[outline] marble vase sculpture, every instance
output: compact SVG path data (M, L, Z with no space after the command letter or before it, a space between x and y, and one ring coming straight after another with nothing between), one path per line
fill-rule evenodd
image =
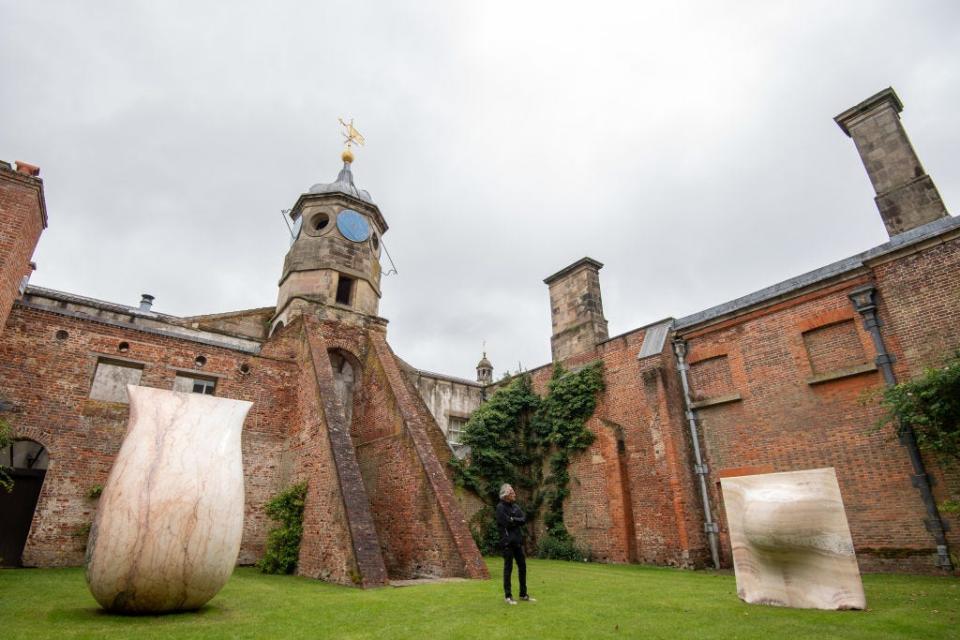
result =
M203 395L128 385L130 412L128 430L100 498L87 549L86 577L91 593L105 610L139 614L199 609L221 589L233 571L239 551L244 519L244 482L240 444L242 425L252 403Z
M722 478L721 482L733 555L738 596L746 602L799 608L836 609L864 609L866 605L860 574L836 476L833 468Z

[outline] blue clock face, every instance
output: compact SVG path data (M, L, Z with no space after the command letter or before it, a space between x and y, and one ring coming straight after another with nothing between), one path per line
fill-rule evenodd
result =
M370 231L368 222L364 216L353 210L348 209L344 209L337 215L337 227L343 236L349 240L359 243L365 241L369 236Z

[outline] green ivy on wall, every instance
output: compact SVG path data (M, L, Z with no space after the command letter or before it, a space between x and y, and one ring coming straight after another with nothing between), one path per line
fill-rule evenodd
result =
M571 454L583 451L593 443L596 436L585 427L586 421L594 414L598 392L603 389L603 377L602 362L597 362L575 373L566 373L560 365L555 366L552 378L548 386L548 393L541 405L537 421L541 439L550 445L551 453L549 459L551 475L545 478L547 511L544 522L549 537L564 544L571 540L563 522L563 502L569 495L570 476L568 470Z
M602 362L596 362L576 372L567 372L559 364L555 366L546 397L541 398L534 392L529 375L518 376L499 389L475 411L465 426L462 443L470 447L471 454L464 460L451 459L456 481L479 496L487 506L471 519L471 529L482 553L496 553L498 536L493 520L493 506L499 501L499 486L504 483L512 484L518 492L518 499L528 518L528 525L535 522L546 504L543 523L546 535L538 544L538 553L544 558L581 559L588 555L578 547L563 523L563 503L569 494L569 467L571 456L586 449L595 437L584 425L595 411L598 392L604 388ZM549 474L544 478L545 462Z
M265 507L266 514L279 525L269 531L264 557L256 564L262 572L276 574L291 574L296 568L303 531L303 515L307 484L303 482L291 487L274 497Z
M956 352L942 367L927 369L920 377L883 389L881 400L885 413L880 422L880 427L893 422L900 431L906 423L911 425L921 448L935 453L948 460L960 462L960 352Z

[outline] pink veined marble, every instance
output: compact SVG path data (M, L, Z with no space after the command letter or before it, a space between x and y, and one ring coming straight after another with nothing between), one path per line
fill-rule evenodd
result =
M721 482L727 517L739 598L749 603L802 608L835 609L865 609L866 602L851 536L834 468L722 478Z
M244 482L240 444L242 425L252 403L192 393L183 393L129 385L130 413L128 429L100 499L87 547L86 576L91 593L106 610L128 613L159 613L200 608L216 594L231 576L239 551L244 518Z

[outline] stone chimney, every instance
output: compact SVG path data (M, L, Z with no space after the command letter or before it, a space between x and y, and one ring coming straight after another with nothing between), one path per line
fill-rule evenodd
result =
M573 356L593 350L597 344L608 337L607 321L604 317L599 280L599 270L604 266L596 260L585 257L543 280L548 285L551 307L552 329L551 345L553 361L559 362Z
M834 118L844 132L853 139L876 193L875 201L890 237L949 215L932 180L925 172L907 136L899 116L904 106L892 88L887 88Z

